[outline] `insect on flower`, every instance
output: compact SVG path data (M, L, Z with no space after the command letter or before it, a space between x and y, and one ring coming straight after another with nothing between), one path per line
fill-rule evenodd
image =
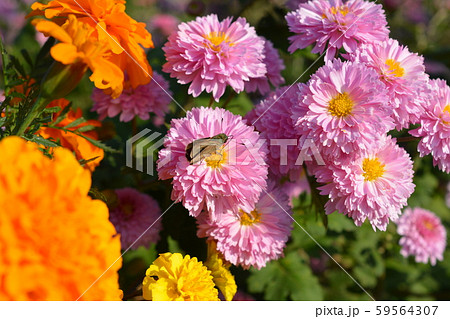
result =
M221 133L214 136L206 138L197 139L190 143L186 147L186 157L190 164L195 164L208 157L214 154L220 155L220 149L224 147L229 138L225 133Z

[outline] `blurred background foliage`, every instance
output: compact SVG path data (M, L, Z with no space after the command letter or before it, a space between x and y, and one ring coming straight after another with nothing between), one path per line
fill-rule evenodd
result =
M232 267L239 289L259 300L370 300L369 296L352 279L349 274L376 300L450 300L450 248L446 250L443 261L434 266L414 263L413 257L406 259L401 256L395 224L391 223L386 232L374 231L367 223L357 228L350 219L337 213L328 216L326 226L321 215L311 204L311 195L303 194L293 202L296 223L285 251L285 257L270 263L264 269L244 271L240 268ZM155 48L148 51L148 58L154 70L161 73L164 56L161 48L165 41L164 35L151 28L152 17L158 14L172 14L182 21L189 21L200 15L215 13L221 18L243 16L256 28L258 34L271 40L287 66L283 73L287 84L307 81L312 73L323 64L323 60L316 61L318 55L310 53L310 48L291 54L287 52L289 32L284 17L289 10L294 8L300 0L217 0L207 1L193 0L127 0L127 12L137 20L147 23L155 39ZM450 2L446 0L381 0L386 13L392 37L424 57L427 71L433 79L439 77L450 82ZM126 299L138 299L136 292L149 265L161 252L180 252L206 260L206 245L204 239L197 238L195 221L180 204L175 204L164 216L160 242L148 248L127 252L124 256L124 266L120 273L120 283ZM163 212L171 205L170 196L171 188L170 181L163 181L125 166L124 152L116 154L108 153L93 175L93 188L98 191L126 187L133 187L152 196L159 201ZM431 157L419 158L416 148L417 142L400 143L414 158L416 190L408 202L411 207L419 206L437 213L450 234L450 212L444 200L449 176L433 168ZM40 47L33 27L22 20L11 27L6 22L8 12L0 11L0 30L6 42L7 50L24 62L23 48L33 58L37 57ZM166 134L169 125L154 127L150 121L119 122L117 118L104 120L98 136L111 147L124 151L126 140L145 127ZM92 105L91 95L93 86L87 76L68 98L76 108L83 108L86 118L96 118L90 111ZM182 86L169 79L174 98L187 109L209 103L209 97L206 93L195 100L187 94L187 86ZM258 95L242 93L231 99L228 108L235 114L245 114L262 98ZM173 118L184 116L184 112L172 102L171 113L166 118L166 124ZM29 0L10 0L18 2L22 11L17 19L23 19L28 9ZM227 91L224 100L232 93Z

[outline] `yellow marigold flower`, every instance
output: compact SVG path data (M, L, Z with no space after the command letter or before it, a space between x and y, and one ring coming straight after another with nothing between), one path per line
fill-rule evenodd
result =
M224 262L224 260L220 253L217 250L217 246L215 241L208 241L208 256L205 265L211 272L215 284L220 290L225 298L226 301L231 301L236 293L237 291L237 286L234 277L229 270L231 264L227 262Z
M149 48L153 48L153 44L151 35L145 28L145 24L136 21L126 14L125 9L125 0L54 0L46 4L36 2L30 7L33 11L29 16L45 15L46 19L53 19L55 22L67 17L71 14L75 15L83 22L88 24L97 31L89 36L106 43L113 53L109 59L123 70L126 70L133 88L150 82L150 77L152 70L147 60L146 55L142 47Z
M143 283L143 296L145 300L162 301L218 301L218 291L215 287L211 273L196 257L190 258L189 254L184 257L178 253L164 253L159 256L147 270Z
M109 222L107 206L102 201L92 200L87 194L91 186L90 172L80 166L70 151L62 148L55 149L53 161L42 154L34 143L26 142L18 137L7 137L0 142L0 153L3 161L0 169L0 300L76 300L86 291L80 300L119 300L121 293L118 284L118 270L121 266L120 240L113 225Z
M51 21L40 19L33 20L33 23L37 30L47 36L51 36L60 41L50 49L50 53L55 60L65 65L72 65L77 64L77 69L84 73L86 66L90 68L92 72L90 79L98 89L111 90L111 95L115 97L119 96L123 89L124 74L121 68L109 60L110 55L106 41L99 41L94 37L90 37L96 30L90 26L77 19L75 15L69 15L67 21L61 26Z
M94 145L84 138L73 133L72 132L87 126L99 127L101 126L101 122L94 120L90 120L75 126L71 126L66 132L60 129L47 127L41 127L36 133L45 138L52 138L60 141L62 147L66 148L74 152L77 159L80 160L92 160L85 164L84 167L88 168L92 173L104 157L104 151L100 148ZM62 128L74 122L82 117L82 109L77 109L76 111L72 110L68 111L65 118L60 122L55 125ZM53 121L56 120L66 107L69 107L69 101L65 99L59 99L51 102L47 107L53 107L58 106L63 109L59 112L53 114ZM93 130L89 130L82 133L81 134L95 140L99 139L97 133Z

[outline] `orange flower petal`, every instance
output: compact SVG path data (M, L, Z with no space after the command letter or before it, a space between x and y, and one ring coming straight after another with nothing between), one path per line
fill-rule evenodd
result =
M123 71L116 65L104 59L96 59L95 61L91 61L90 67L93 72L89 79L94 82L95 86L100 89L106 89L111 88L112 92L111 96L114 98L118 97L121 93L123 89L123 85L124 77Z
M42 33L46 36L51 36L60 41L66 43L71 43L72 39L66 31L61 27L55 23L53 22L41 19L37 19L32 21L35 26L37 31L41 32Z
M74 45L67 43L59 43L52 47L50 51L53 58L58 61L64 64L72 64L74 63L81 57L77 50L77 49Z

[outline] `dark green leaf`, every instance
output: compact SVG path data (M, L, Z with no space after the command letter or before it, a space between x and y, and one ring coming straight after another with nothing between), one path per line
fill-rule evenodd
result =
M263 293L266 300L321 300L323 297L323 292L318 280L312 273L310 268L295 251L287 254L285 258L270 262L266 267L260 270L252 269L251 274L248 280L249 290L254 293Z
M84 166L84 165L93 161L97 159L98 158L100 157L98 155L97 157L91 158L86 160L84 159L79 160L80 165Z
M37 143L46 147L59 147L60 145L50 140L44 138L40 136L34 135L31 139L26 138L30 141Z
M53 107L49 107L44 109L43 112L46 113L56 113L60 111L61 111L61 107L57 106Z
M33 68L33 63L31 58L27 50L23 49L22 48L21 53L24 59L28 64L31 67L29 68Z

